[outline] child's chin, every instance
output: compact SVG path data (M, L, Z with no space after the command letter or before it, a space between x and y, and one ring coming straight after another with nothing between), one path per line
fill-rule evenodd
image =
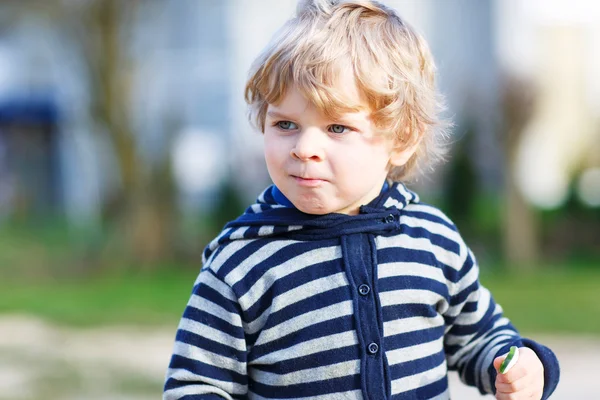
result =
M303 203L305 202L293 202L296 208L301 211L307 214L318 215L323 215L328 214L334 212L334 210L332 210L328 207L322 204L314 204L309 202Z

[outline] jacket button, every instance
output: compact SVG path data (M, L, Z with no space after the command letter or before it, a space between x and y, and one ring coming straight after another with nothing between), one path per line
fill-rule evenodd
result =
M370 292L370 288L369 286L365 284L361 284L358 289L360 295L365 296Z
M375 343L370 343L367 348L367 349L370 354L376 354L378 352L379 348L379 346Z

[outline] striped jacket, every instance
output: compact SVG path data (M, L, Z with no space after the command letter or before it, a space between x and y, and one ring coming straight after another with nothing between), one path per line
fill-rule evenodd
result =
M477 386L482 393L493 393L495 376L492 360L513 345L531 347L544 363L546 378L544 398L549 396L558 382L558 362L550 349L520 337L486 289L479 284L477 263L452 222L439 210L419 202L417 195L400 184L394 184L354 216L335 214L312 216L278 203L269 188L240 218L228 224L224 230L205 250L204 263L179 326L164 389L164 399L449 399L447 370L457 370L465 384Z

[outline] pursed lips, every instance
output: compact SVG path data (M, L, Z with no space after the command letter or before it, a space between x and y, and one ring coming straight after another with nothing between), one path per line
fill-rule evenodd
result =
M320 178L308 177L299 176L295 175L291 175L296 181L298 183L303 186L307 186L312 187L318 186L323 183L327 181L325 180Z

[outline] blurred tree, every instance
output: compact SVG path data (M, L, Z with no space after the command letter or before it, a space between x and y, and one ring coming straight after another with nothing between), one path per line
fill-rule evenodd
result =
M132 127L131 110L132 79L136 66L130 57L130 33L140 2L135 0L88 0L73 2L55 0L35 3L28 11L35 10L45 17L58 21L65 30L71 33L84 59L90 86L91 114L98 125L100 134L106 135L114 153L119 173L119 184L105 199L103 210L103 219L108 230L122 239L128 253L145 269L162 259L170 258L174 250L173 242L174 200L175 189L170 168L170 153L167 145L161 159L152 162L140 154L139 138ZM165 123L165 129L172 128Z
M168 257L173 250L172 244L174 187L170 167L168 150L160 162L155 165L148 163L139 153L137 139L131 125L130 114L131 82L130 77L135 68L128 56L129 44L126 33L139 6L139 1L99 0L90 0L83 10L81 40L82 48L86 55L92 85L93 111L97 121L104 125L114 150L119 166L121 184L105 206L105 215L112 228L122 231L125 235L126 242L135 258L147 265L154 265L156 261Z
M539 239L538 224L536 212L528 203L520 192L515 181L516 171L516 155L520 139L528 122L532 116L535 99L533 87L529 84L509 75L504 81L502 96L502 107L505 127L505 152L507 169L505 177L505 199L503 239L505 258L509 267L528 267L536 265L539 259Z
M474 125L470 120L466 120L464 123L459 125L464 131L462 137L453 148L453 156L448 168L447 177L445 180L445 190L447 205L447 210L463 233L472 234L476 223L473 219L474 202L478 193L478 184L472 157L472 142L475 134L474 129Z

